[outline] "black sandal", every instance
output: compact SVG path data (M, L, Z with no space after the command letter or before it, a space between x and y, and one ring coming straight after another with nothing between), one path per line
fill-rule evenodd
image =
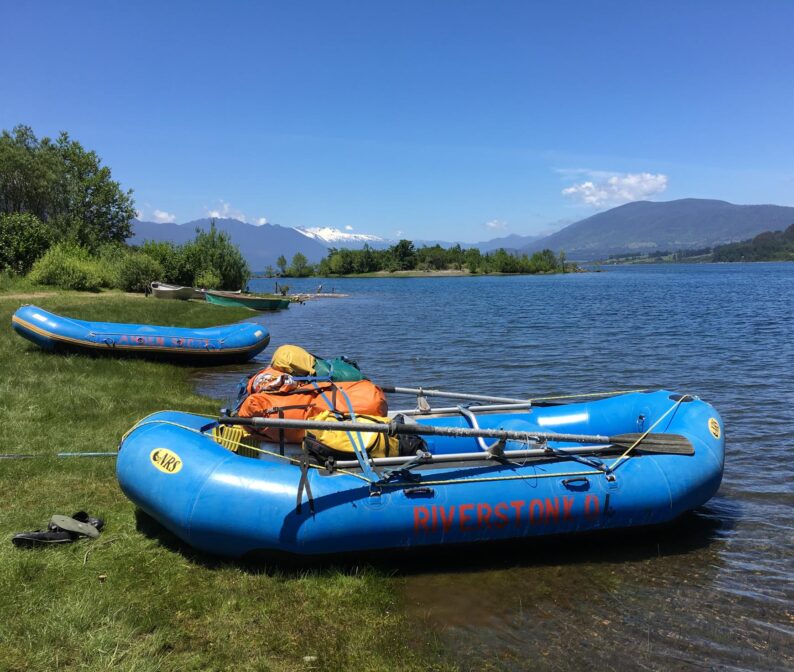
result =
M99 518L92 517L84 511L79 511L71 517L60 515L53 515L46 530L40 530L18 533L12 537L12 542L16 547L30 548L55 544L70 543L81 537L97 538L104 527L104 521Z

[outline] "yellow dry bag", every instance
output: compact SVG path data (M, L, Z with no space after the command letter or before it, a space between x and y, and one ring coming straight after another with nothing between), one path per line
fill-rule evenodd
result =
M333 430L308 430L306 437L307 447L314 452L326 452L326 456L351 456L355 454L351 439L356 442L357 447L362 448L372 457L399 456L399 441L398 437L376 432ZM350 415L335 413L327 410L309 419L314 420L328 422L348 421L352 419ZM389 424L390 420L386 417L355 414L355 421L361 423L364 427L368 424Z

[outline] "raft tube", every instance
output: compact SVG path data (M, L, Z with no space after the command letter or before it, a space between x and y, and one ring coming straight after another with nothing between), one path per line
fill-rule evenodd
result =
M683 399L667 391L628 394L592 402L533 408L529 411L478 414L479 426L535 432L619 434L646 431L660 418L664 418L652 431L685 435L694 444L694 455L646 453L625 458L609 475L589 465L566 458L527 459L510 463L489 461L429 464L411 470L411 476L396 475L369 483L359 469L345 473L310 467L306 474L309 487L299 496L301 466L276 456L244 457L224 448L211 437L209 418L171 411L160 412L138 423L123 439L117 463L117 476L123 492L138 506L189 545L213 554L235 557L259 554L323 555L385 549L404 549L587 532L665 523L707 502L717 491L723 474L724 438L720 416L711 405L691 396ZM475 439L426 436L430 453L481 452ZM443 417L420 417L419 423L468 427L460 414ZM620 454L600 455L606 467L614 465ZM526 445L508 442L504 450L521 449Z
M248 361L268 345L270 336L266 328L256 323L241 323L217 327L196 329L151 325L85 321L58 315L32 305L26 305L17 310L12 317L12 326L17 333L48 351L145 357L183 363L222 364Z

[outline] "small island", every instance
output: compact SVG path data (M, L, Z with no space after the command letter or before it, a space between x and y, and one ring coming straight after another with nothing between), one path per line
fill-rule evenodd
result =
M483 275L529 274L551 274L581 271L577 265L566 261L565 252L556 255L549 248L530 255L513 253L503 248L485 254L475 247L465 249L459 244L446 248L439 245L416 247L412 241L404 239L385 249L375 249L366 244L361 249L331 248L326 256L316 265L311 265L302 253L295 254L290 265L282 254L277 261L277 268L269 267L264 272L264 277L312 277L445 277Z

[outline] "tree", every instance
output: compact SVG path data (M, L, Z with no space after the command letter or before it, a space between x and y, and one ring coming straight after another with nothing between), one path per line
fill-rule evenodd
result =
M306 277L312 274L312 269L308 262L308 260L306 256L299 252L293 256L291 264L288 270L289 275L295 277Z
M416 264L416 254L413 242L402 238L397 244L389 248L392 257L394 262L395 270L411 270L415 268Z
M95 249L101 244L111 242L124 242L131 234L131 221L136 214L131 190L123 192L118 182L112 180L110 168L101 165L101 160L94 151L86 151L78 142L70 140L68 134L62 133L55 144L64 165L61 212L56 218L67 233L89 249Z
M31 268L34 262L45 253L52 241L52 233L50 227L43 223L34 214L0 214L0 271L6 270L20 274L27 273Z
M197 228L195 240L185 244L182 249L182 253L186 267L192 270L193 276L190 284L194 283L196 277L208 271L214 271L220 279L219 289L230 290L242 289L247 283L250 273L248 265L237 246L232 243L229 234L217 229L213 219L208 232Z
M281 275L285 275L286 273L287 260L283 254L277 258L276 265Z
M77 142L70 139L67 133L61 133L55 142L46 137L39 140L30 127L19 125L10 132L4 130L0 136L0 213L30 213L52 226L59 237L71 239L81 245L95 251L104 243L125 241L131 233L130 221L136 215L131 191L124 192L95 152L86 150Z

